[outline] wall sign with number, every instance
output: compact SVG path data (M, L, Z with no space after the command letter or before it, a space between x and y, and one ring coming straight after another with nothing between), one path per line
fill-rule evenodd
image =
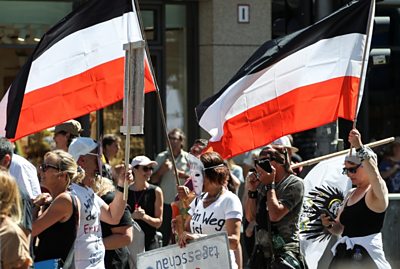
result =
M250 6L247 4L239 4L238 7L238 23L249 23L250 21L250 13L249 15L250 10Z

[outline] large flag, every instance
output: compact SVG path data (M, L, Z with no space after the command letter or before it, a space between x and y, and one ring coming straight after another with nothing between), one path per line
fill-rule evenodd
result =
M331 261L328 259L320 260L324 253L328 257L332 257L328 243L334 239L322 226L320 216L322 208L329 210L332 214L336 216L341 205L342 205L344 198L351 187L351 182L346 175L342 175L346 154L344 154L318 163L307 175L304 180L304 194L303 211L300 220L300 245L305 257L309 269L328 268L327 264L322 263Z
M143 39L135 7L131 0L97 0L88 2L68 15L54 26L44 35L26 64L22 68L0 103L0 135L4 135L9 138L17 139L55 125L67 120L80 116L107 106L123 99L124 87L124 55L123 44ZM155 91L154 81L149 68L149 62L145 56L145 92Z
M370 38L367 39L367 29L371 0L361 0L352 2L326 18L309 27L284 37L266 42L257 50L237 73L218 93L204 101L195 108L200 126L211 135L209 146L226 158L242 153L269 143L280 137L320 126L335 121L338 117L354 120L358 97L363 95L357 91L362 80L362 65L367 63L368 57L363 58L364 49L369 50ZM370 26L368 32L373 31Z

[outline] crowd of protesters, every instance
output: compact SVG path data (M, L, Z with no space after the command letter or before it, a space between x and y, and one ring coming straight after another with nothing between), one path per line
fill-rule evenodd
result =
M196 139L189 151L185 152L185 134L178 128L173 129L167 134L173 151L160 152L154 160L145 156L134 156L128 169L122 164L113 167L109 161L117 156L122 140L116 135L106 135L100 144L89 137L80 137L82 129L78 121L72 120L55 127L55 149L46 153L37 169L24 158L15 154L12 143L5 138L0 138L0 234L1 268L30 268L34 263L38 269L41 262L52 260L67 268L119 268L123 269L136 268L136 254L175 243L184 248L192 240L224 230L228 237L232 268L307 268L299 242L299 221L302 210L304 194L303 180L290 168L294 159L300 159L288 136L284 137L248 154L248 159L238 165L231 159L226 161L216 152L203 152L207 145L207 139ZM381 232L388 203L388 190L396 191L398 172L400 168L400 143L392 143L388 156L379 163L372 150L362 144L360 132L353 128L347 138L356 152L346 157L343 170L355 186L345 199L336 219L321 213L321 222L326 232L343 236L334 247L334 258L329 268L390 268L383 254ZM188 215L184 220L177 218L171 206L178 198L185 202ZM191 172L190 158L196 158L201 164L201 171ZM123 198L124 184L127 180L129 185L127 202ZM212 223L203 221L212 217L216 219ZM361 255L354 261L354 250Z

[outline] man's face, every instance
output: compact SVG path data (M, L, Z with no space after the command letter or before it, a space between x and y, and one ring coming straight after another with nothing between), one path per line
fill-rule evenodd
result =
M182 144L183 142L181 136L180 137L179 133L175 132L176 133L171 133L168 135L169 141L170 139L171 146L173 150L177 150L182 148Z
M107 147L107 151L110 158L114 158L118 153L120 149L120 143L118 142L114 142L110 145L106 146Z
M65 149L63 148L67 147L68 141L68 134L61 132L59 132L54 135L53 139L55 142L57 150L58 149Z
M92 178L96 177L96 175L98 175L100 171L100 167L99 167L101 160L99 155L96 150L93 151L83 156L82 155L83 161L81 164L82 167L85 171L86 175Z

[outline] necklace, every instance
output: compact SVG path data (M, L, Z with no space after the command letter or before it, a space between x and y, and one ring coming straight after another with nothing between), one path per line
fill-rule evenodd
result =
M224 187L223 186L219 192L218 192L216 196L212 197L211 197L208 192L207 195L204 199L203 197L203 204L204 208L208 207L210 204L218 200L218 199L223 192L224 191Z
M141 200L142 199L144 194L146 191L146 189L143 190L138 191L134 191L133 189L134 206L134 210L138 209L139 208L139 204ZM136 192L140 192L139 198L137 200L136 193Z

